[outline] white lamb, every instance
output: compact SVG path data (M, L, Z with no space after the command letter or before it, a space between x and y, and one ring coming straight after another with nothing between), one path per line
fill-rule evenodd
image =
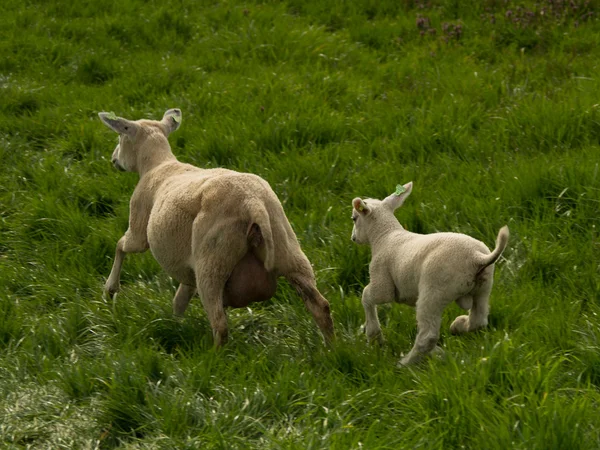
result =
M119 134L119 143L112 154L112 162L119 169L138 173L140 178L130 201L129 229L117 243L115 260L105 286L105 293L112 297L119 288L120 273L125 254L145 252L149 247L155 258L166 272L180 283L173 301L174 314L182 316L193 296L198 291L212 328L215 343L218 347L226 341L229 332L224 307L244 307L250 302L267 300L275 294L277 276L284 276L304 300L326 340L330 340L334 333L329 304L317 289L312 268L301 248L276 195L266 181L255 175L223 169L203 169L179 162L173 154L167 138L181 124L181 110L169 109L160 121L146 120L131 121L108 113L98 113L103 123Z
M413 348L399 363L404 366L416 363L425 355L434 350L439 337L442 314L445 307L455 300L462 309L469 310L469 315L462 315L456 318L449 329L454 334L464 333L487 326L489 299L493 282L494 265L506 247L509 235L508 226L502 227L497 237L496 247L491 253L485 244L467 235L456 233L438 233L423 235L410 232L404 229L394 215L394 210L401 206L412 190L412 181L403 186L399 185L396 192L383 200L354 198L352 217L354 224L351 238L355 243L371 245L370 282L363 290L362 301L366 316L365 332L369 340L381 339L381 330L375 305L394 301L416 307L418 333Z

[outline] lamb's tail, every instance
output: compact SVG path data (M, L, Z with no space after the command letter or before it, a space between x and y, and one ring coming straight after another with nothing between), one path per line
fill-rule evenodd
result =
M267 211L263 203L255 200L250 203L250 213L251 221L249 229L249 233L254 224L258 225L264 244L264 252L260 252L262 257L263 263L266 270L270 273L274 268L274 261L275 257L274 244L270 219Z
M509 236L509 231L508 226L504 225L500 230L497 237L495 249L488 255L486 255L479 260L480 266L480 271L481 271L491 264L495 263L502 254L506 247L508 242Z

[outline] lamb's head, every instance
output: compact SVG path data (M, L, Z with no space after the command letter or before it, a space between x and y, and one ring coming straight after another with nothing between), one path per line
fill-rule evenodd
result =
M358 244L367 244L374 238L376 234L384 232L390 226L397 224L398 222L394 215L395 209L399 208L411 193L413 184L410 182L404 185L398 185L396 191L383 200L355 198L352 203L353 207L352 214L352 219L354 222L351 239Z
M118 170L137 172L141 171L140 161L151 156L143 154L155 150L157 146L165 145L169 149L167 137L180 126L182 117L180 108L166 110L161 121L147 120L139 120L133 121L116 116L114 113L100 112L99 116L103 123L111 129L119 134L119 141L112 155L112 163Z

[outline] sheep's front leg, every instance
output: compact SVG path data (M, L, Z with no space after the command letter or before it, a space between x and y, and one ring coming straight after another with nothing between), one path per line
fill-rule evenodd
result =
M148 243L145 234L142 236L138 236L129 229L125 234L118 242L116 248L116 252L114 262L109 276L105 284L104 293L111 299L119 289L120 285L120 274L124 258L126 253L142 253L148 249Z
M129 226L126 232L117 243L115 257L112 269L104 287L104 292L108 297L112 298L119 289L120 285L120 274L124 258L126 253L140 253L144 252L150 247L147 238L147 229L150 212L150 208L145 201L142 193L136 189L130 201L130 207Z
M188 305L196 291L196 287L188 285L181 283L173 299L173 314L177 317L183 317Z

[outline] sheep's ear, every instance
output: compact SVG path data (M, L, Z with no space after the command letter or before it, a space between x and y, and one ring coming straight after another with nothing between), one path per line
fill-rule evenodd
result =
M410 194L412 190L413 185L412 181L404 185L398 185L396 191L392 194L384 199L383 202L386 206L393 210L399 208Z
M135 123L126 119L118 117L112 112L101 112L98 114L103 123L114 131L121 135L124 134L129 136L134 137L136 133L138 125Z
M181 110L177 108L173 108L168 110L165 112L161 121L164 126L165 126L165 130L168 136L172 132L178 129L181 123L182 117Z
M361 214L367 214L370 210L362 199L358 198L355 198L352 203L355 210L359 212Z

